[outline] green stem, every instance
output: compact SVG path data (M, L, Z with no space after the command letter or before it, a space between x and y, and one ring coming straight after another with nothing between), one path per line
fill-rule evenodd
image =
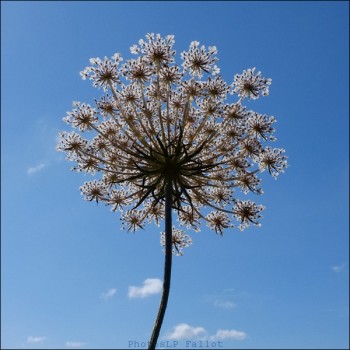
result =
M166 185L165 194L165 256L164 273L163 288L163 292L159 308L158 313L154 326L148 349L153 350L155 349L163 321L165 312L167 306L170 288L171 275L172 257L172 182L169 180Z

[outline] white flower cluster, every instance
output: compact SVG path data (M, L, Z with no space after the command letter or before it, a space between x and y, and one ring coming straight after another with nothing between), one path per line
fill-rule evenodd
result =
M267 169L274 178L286 168L287 164L283 149L270 147L269 143L275 141L273 125L277 119L247 109L242 103L246 99L255 99L268 94L271 80L262 77L261 72L255 73L255 67L235 76L232 84L227 84L219 74L215 47L204 48L196 41L192 42L188 51L181 54L182 66L175 64L174 37L148 34L146 39L131 47L131 52L137 56L121 65L122 59L119 54L103 60L96 58L90 60L91 65L81 72L83 79L91 79L95 87L104 89L105 95L95 101L95 107L85 103L73 102L73 108L63 120L77 131L61 133L58 149L67 153L67 158L76 163L74 170L89 173L93 175L100 174L99 178L85 183L80 189L86 200L106 203L114 211L120 211L123 228L134 231L143 227L148 222L155 222L158 226L164 218L165 186L170 182L172 187L172 208L178 216L179 225L199 231L203 221L219 235L233 226L232 219L238 220L241 231L251 224L258 225L263 207L251 201L237 200L235 190L239 189L245 194L252 192L258 194L263 193L259 173ZM174 229L173 236L175 253L181 254L183 248L190 244L191 239L180 230ZM236 101L228 101L230 94L238 96ZM203 213L204 208L212 208L211 214Z
M180 256L184 255L183 254L182 249L188 247L192 244L192 238L187 234L185 234L184 230L178 229L174 227L172 229L172 241L173 251L172 249L173 254ZM161 246L165 247L165 232L161 232Z
M267 79L261 76L261 72L255 73L255 67L251 69L246 70L245 69L241 75L237 74L234 76L234 80L232 94L237 94L242 97L250 99L258 99L259 95L266 96L269 94L269 85L271 85L272 80L269 78Z

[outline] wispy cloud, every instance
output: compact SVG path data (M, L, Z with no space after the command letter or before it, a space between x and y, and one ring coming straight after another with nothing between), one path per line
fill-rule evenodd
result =
M107 291L102 293L101 296L102 299L106 300L111 298L116 294L117 290L116 288L110 288L112 289L108 289Z
M27 339L27 343L32 343L30 344L37 343L42 343L45 339L45 337L41 336L28 336Z
M214 306L219 307L217 308L225 309L227 310L232 309L237 305L230 301L216 300L214 302Z
M221 340L225 339L244 340L247 336L247 334L245 332L241 331L233 330L235 329L229 330L221 330L221 329L217 331L216 334L210 337L211 340Z
M79 348L85 345L86 345L86 343L74 341L67 341L65 345L67 346L65 347L74 348Z
M345 270L346 266L346 264L344 263L340 265L337 265L331 266L332 270L336 273L339 273Z
M173 327L173 330L166 335L165 338L170 340L191 339L205 334L206 330L202 327L193 327L185 323L181 323Z
M35 166L31 167L28 168L27 173L28 175L32 175L42 170L46 165L45 163L41 163Z
M149 296L152 295L160 293L162 290L162 281L159 279L148 278L150 279L146 279L143 283L143 286L140 287L132 286L129 287L128 294L129 298L144 298Z
M236 307L237 305L232 300L234 296L233 295L234 289L230 288L231 289L226 289L221 292L209 295L205 295L203 296L206 302L210 303L212 305L217 308L221 309L230 310Z

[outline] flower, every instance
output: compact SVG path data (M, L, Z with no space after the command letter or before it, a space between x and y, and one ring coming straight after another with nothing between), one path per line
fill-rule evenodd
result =
M67 159L70 160L77 160L77 155L83 154L83 153L86 148L88 144L88 141L83 139L80 135L75 132L68 133L66 132L63 132L59 133L59 142L57 145L57 150L67 152Z
M257 138L261 138L265 140L266 141L268 136L271 141L275 141L275 137L273 136L272 135L275 130L273 129L271 125L276 122L276 119L272 116L270 117L253 112L249 116L247 120L247 132L253 135Z
M130 48L136 57L128 60L121 66L122 58L118 53L109 58L94 58L90 60L91 65L81 72L82 78L91 80L94 87L103 89L106 94L95 101L95 108L84 102L74 102L72 110L63 120L75 130L61 133L57 149L67 153L67 158L76 163L73 169L98 177L92 181L85 182L80 190L87 200L106 203L113 212L120 212L123 228L133 232L151 222L158 224L164 219L165 196L167 184L171 184L172 196L171 208L178 216L178 225L200 231L201 220L219 235L234 226L232 220L237 219L241 230L252 224L259 225L263 206L235 198L236 188L240 188L243 193L263 194L259 174L267 169L274 178L288 166L283 148L271 148L270 143L275 141L273 125L277 119L247 109L242 103L245 98L254 100L261 96L268 96L271 79L264 78L260 72L255 73L255 68L246 70L241 75L235 74L233 84L227 84L219 74L216 46L207 47L194 40L190 45L189 50L181 53L182 65L175 64L174 37L170 35L164 38L151 33ZM180 229L173 228L173 251L182 256L182 248L189 246L193 240ZM209 214L206 207L212 210Z
M147 42L142 39L139 40L139 45L141 46L133 45L131 48L131 52L135 54L141 53L146 60L151 64L166 65L173 62L173 58L176 52L172 48L174 41L174 35L168 35L163 39L158 33L156 36L152 33L146 34Z
M258 99L261 92L262 96L267 96L269 93L269 85L271 85L272 80L269 78L267 79L261 76L261 72L254 73L256 68L244 70L241 75L237 74L234 76L233 89L232 93L234 94L236 93L240 96L244 98L253 99Z
M213 64L218 60L215 56L218 52L215 46L208 47L208 52L203 44L200 48L199 45L200 43L197 41L192 41L188 52L182 52L180 57L184 60L182 65L185 71L189 70L190 74L195 77L195 76L202 77L204 72L207 73L212 72L214 76L219 73L217 66Z
M129 201L127 192L123 190L120 190L112 189L109 196L109 200L107 201L107 205L112 205L112 211L116 211L117 209L121 209L125 206L129 204L130 204ZM110 182L112 181L108 179L106 182Z
M284 149L273 149L269 147L266 147L263 152L259 155L259 167L260 171L265 171L263 170L268 169L269 173L275 178L280 174L278 173L283 173L287 165L286 157L282 155L285 151Z
M192 210L191 206L187 206L182 208L184 209L178 212L178 220L180 223L180 225L184 226L189 229L191 228L198 232L200 231L199 227L200 223L200 215L196 212Z
M207 81L204 85L204 89L206 89L206 91L207 95L212 97L220 101L225 99L230 89L230 88L226 83L220 76L216 76L213 80L209 76Z
M131 59L126 62L123 66L121 70L122 73L125 78L133 82L134 81L141 83L140 82L144 83L147 82L154 72L154 68L148 64L148 62L143 58L145 57L139 57L139 58L135 60Z
M111 60L106 57L102 60L99 58L91 58L89 62L93 65L85 68L80 74L83 80L88 78L93 81L93 86L98 88L102 87L106 92L108 87L111 82L116 83L120 82L119 74L120 75L118 66L122 59L119 54L114 54Z
M186 234L185 233L184 231L173 227L172 230L172 244L173 248L172 253L177 255L179 256L183 255L182 249L186 247L188 247L192 244L192 240L190 236ZM163 247L165 246L165 232L162 232L160 242Z
M100 181L94 180L90 182L85 182L83 186L81 186L81 193L86 196L84 197L89 201L96 200L97 203L99 200L103 200L107 192L106 184Z
M98 110L101 116L106 117L116 115L118 114L118 110L116 107L115 101L113 101L113 98L108 94L105 95L107 96L103 96L98 100L95 99L95 103Z
M241 231L245 228L250 226L250 222L257 226L261 226L257 219L261 218L260 212L264 209L264 206L255 204L255 203L250 200L245 201L235 200L235 205L233 209L234 214L237 219L240 220L241 224L240 223L239 227Z
M232 223L231 225L227 213L218 211L214 211L209 214L206 217L208 224L209 228L215 231L217 234L222 235L223 233L223 229L226 228L233 227Z
M74 102L73 105L75 107L72 112L67 112L67 116L63 119L67 124L71 124L73 128L77 128L81 131L92 130L93 126L98 120L96 116L96 112L90 105L83 103L78 102Z
M145 219L146 216L144 211L142 210L127 210L122 216L122 225L123 229L127 228L128 231L132 231L134 232L139 228L143 228L143 224L142 224Z

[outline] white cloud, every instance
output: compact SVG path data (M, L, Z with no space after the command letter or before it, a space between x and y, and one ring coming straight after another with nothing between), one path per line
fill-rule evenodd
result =
M110 288L112 289L108 289L105 293L104 291L101 295L101 298L106 300L112 297L116 294L117 290L116 288Z
M27 173L28 175L32 175L42 170L46 165L43 163L41 163L35 166L31 167L28 168Z
M236 306L233 302L229 301L227 301L215 300L214 302L214 306L219 307L217 308L228 309L232 309Z
M345 270L346 265L344 264L339 265L331 266L332 270L336 273L339 273Z
M67 346L65 347L78 348L84 346L86 343L74 341L67 341L65 345Z
M151 295L160 293L162 290L162 282L160 279L156 279L148 278L150 279L146 279L143 283L143 286L139 287L134 286L130 286L129 289L128 294L129 298L143 298L147 297Z
M186 323L182 323L173 327L173 331L166 333L165 339L173 340L190 339L196 338L212 340L222 340L226 339L239 340L243 340L248 336L245 332L232 329L228 330L219 329L215 335L209 336L207 331L202 327L193 327Z
M27 339L27 343L42 343L45 339L45 337L41 336L28 336Z
M189 339L194 338L200 335L202 335L207 332L206 331L203 327L193 327L185 323L181 323L173 327L173 331L169 333L164 337L167 339L172 340Z
M213 340L232 339L237 340L244 340L247 336L247 334L246 333L242 331L232 330L218 330L216 334L215 335L210 337Z

